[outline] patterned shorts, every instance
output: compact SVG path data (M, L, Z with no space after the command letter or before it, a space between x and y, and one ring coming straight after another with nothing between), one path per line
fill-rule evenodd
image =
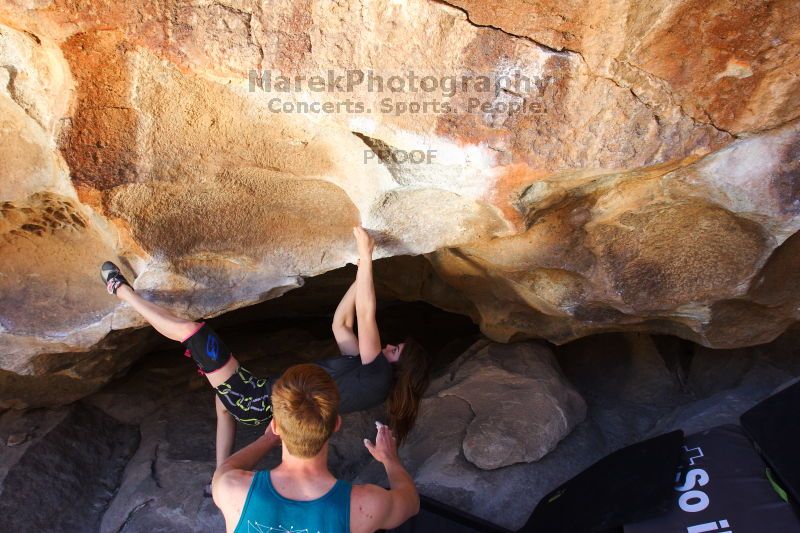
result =
M229 413L239 422L246 425L257 426L270 421L272 417L271 394L272 387L275 381L275 377L261 378L256 378L247 370L240 365L236 372L225 382L216 387L216 393Z

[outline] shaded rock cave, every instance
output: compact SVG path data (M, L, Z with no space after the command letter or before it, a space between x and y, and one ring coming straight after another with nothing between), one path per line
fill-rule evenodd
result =
M381 335L391 343L411 334L427 347L433 362L433 378L418 421L401 455L423 493L511 530L520 527L543 495L611 451L653 435L680 427L689 433L737 420L740 414L800 373L800 328L793 328L770 344L728 350L710 349L676 337L626 332L593 335L559 346L538 339L499 344L485 337L468 317L444 311L425 303L399 301L379 282ZM6 446L0 464L1 510L9 530L86 531L219 531L223 526L221 514L203 491L214 469L214 394L174 341L155 341L135 357L131 366L96 392L66 406L6 411L0 416L0 437ZM330 315L354 275L352 265L308 280L304 286L279 298L224 314L209 321L245 365L258 374L278 373L289 365L335 354L337 349L330 332ZM481 395L493 394L491 379L479 378L462 392L449 384L464 365L472 376L499 363L535 365L535 377L544 377L547 365L565 380L559 387L573 387L583 410L575 413L573 424L535 457L508 458L494 434L490 446L470 438L470 427L481 416ZM329 464L336 475L357 482L385 483L385 475L359 443L374 432L373 421L386 419L382 407L345 415L343 429L333 437ZM552 434L519 422L520 412L492 412L513 449L533 449ZM242 426L237 429L237 449L256 438L261 430ZM507 399L530 416L532 407L511 393ZM379 260L377 270L390 270L406 259ZM273 452L262 463L262 468L276 465L280 454ZM155 334L139 329L128 334L133 338ZM475 354L499 355L494 363ZM487 458L503 463L486 465Z
M414 335L428 348L435 374L402 457L423 494L515 530L547 492L612 450L677 427L690 433L726 423L800 374L800 36L800 1L745 2L688 0L563 2L518 0L273 0L129 0L0 0L0 523L5 531L219 531L222 518L203 490L213 470L214 414L212 393L174 343L165 343L132 309L106 294L96 272L106 258L119 263L139 293L186 318L207 317L246 364L263 374L335 353L327 321L355 271L351 227L361 223L377 238L375 271L384 341ZM331 469L348 480L384 483L383 474L360 445L384 410L347 414L344 427L332 440ZM398 93L356 85L352 91L299 89L280 94L262 83L265 74L309 77L350 72L397 76L410 84ZM467 84L451 93L412 90L408 75L490 81L486 90ZM379 111L387 98L394 105L448 104L448 112L350 112L350 102ZM347 104L345 112L321 113L300 110L312 103ZM422 165L390 156L397 151L436 154ZM255 438L255 431L239 428L238 447ZM533 84L499 84L519 74ZM275 111L274 99L299 112Z

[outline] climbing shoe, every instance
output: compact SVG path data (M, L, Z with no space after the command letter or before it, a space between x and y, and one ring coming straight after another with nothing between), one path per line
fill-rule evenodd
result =
M115 295L119 287L124 284L132 288L130 284L121 273L119 268L112 261L106 261L101 267L101 276L106 285L108 292Z

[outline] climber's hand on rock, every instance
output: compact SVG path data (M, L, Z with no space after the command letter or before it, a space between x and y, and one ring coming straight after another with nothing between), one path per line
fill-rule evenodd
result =
M357 244L359 255L361 257L367 257L371 259L375 243L373 238L370 235L362 226L357 226L353 228L353 233L355 237Z
M376 439L374 444L368 439L364 439L365 446L373 457L378 461L384 464L388 462L396 462L398 461L396 440L388 426L384 425L376 421L377 431Z

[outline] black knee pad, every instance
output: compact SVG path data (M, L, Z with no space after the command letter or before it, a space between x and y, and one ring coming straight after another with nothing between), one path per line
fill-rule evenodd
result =
M204 373L209 373L219 369L227 363L231 356L231 352L215 332L208 325L203 324L194 334L184 341L184 343L190 355Z

